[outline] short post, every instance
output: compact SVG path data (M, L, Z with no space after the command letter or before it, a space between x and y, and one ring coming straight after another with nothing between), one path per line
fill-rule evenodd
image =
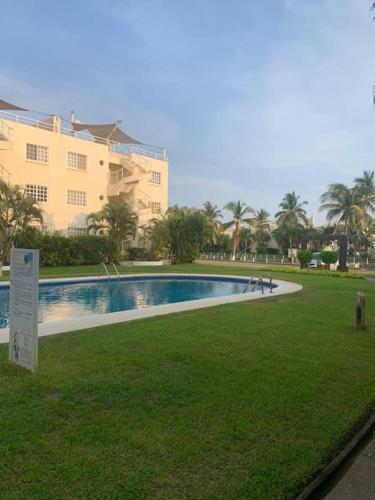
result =
M364 293L362 292L358 292L357 294L356 311L356 320L355 327L357 330L361 330L366 329L365 313L366 305L366 298Z

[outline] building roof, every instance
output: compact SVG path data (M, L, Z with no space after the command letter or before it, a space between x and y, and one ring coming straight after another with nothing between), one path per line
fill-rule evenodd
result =
M28 111L27 109L17 106L5 101L0 99L0 110L13 110L24 111Z
M143 144L123 132L119 127L117 123L107 124L85 124L73 122L72 124L73 130L78 131L85 130L89 131L91 135L108 140L124 144Z

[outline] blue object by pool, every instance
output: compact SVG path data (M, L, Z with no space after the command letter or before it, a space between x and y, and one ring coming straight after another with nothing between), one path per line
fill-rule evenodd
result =
M120 311L143 308L150 306L243 293L248 279L221 278L207 277L176 277L145 276L117 279L109 281L95 280L65 283L41 283L39 287L39 322L46 322ZM9 287L0 287L0 328L8 327L9 305Z

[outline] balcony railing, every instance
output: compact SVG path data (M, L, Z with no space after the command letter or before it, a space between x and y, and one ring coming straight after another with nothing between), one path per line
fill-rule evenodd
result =
M11 136L10 130L11 130L9 126L2 120L0 120L0 140L4 140L6 141L10 140L10 134Z
M112 184L117 184L121 182L123 180L128 177L131 177L133 174L133 169L127 167L123 167L122 169L116 171L110 172L109 177L109 183Z
M11 121L53 132L60 132L61 134L73 137L90 142L106 145L113 152L128 156L133 153L134 154L144 156L155 159L165 161L168 159L166 149L161 147L141 144L136 145L119 143L111 140L91 135L90 133L79 131L75 131L71 128L62 127L53 122L33 119L20 114L11 113L4 111L0 111L0 118Z
M0 164L0 179L8 183L10 182L10 178L11 174L9 173L7 169Z

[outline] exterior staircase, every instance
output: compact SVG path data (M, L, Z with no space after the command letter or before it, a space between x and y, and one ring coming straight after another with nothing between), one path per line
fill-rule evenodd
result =
M9 171L4 167L0 164L0 180L4 181L8 183L10 182L10 177L11 175Z
M12 143L11 136L11 129L7 124L6 122L0 119L0 150L7 150L12 149L13 141Z

